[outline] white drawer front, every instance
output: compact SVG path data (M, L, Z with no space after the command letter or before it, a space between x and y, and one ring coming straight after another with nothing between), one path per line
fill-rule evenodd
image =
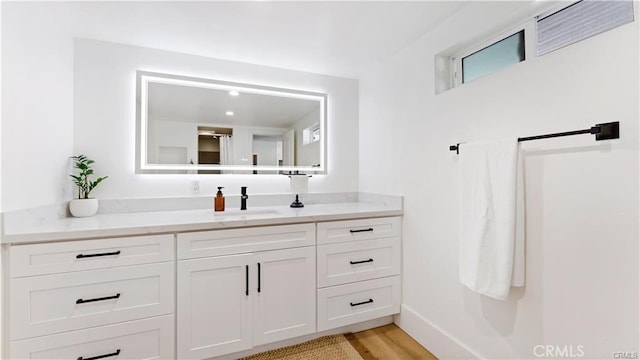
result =
M178 259L186 259L215 256L234 254L258 251L272 250L315 245L315 224L301 224L250 228L181 233L177 235L178 246L177 247Z
M400 217L389 217L385 218L379 218L339 221L323 223L318 223L317 228L317 244L326 244L362 240L366 240L390 237L395 237L400 236L400 231L401 224Z
M174 305L174 263L159 263L154 264L42 276L21 278L10 280L10 334L12 340L21 339L96 326L173 313Z
M323 245L317 247L318 266L317 271L318 287L323 287L400 274L400 268L401 254L399 237Z
M10 274L12 278L27 276L49 274L114 267L157 262L170 261L174 260L174 235L170 234L160 235L89 240L10 246Z
M58 359L89 359L104 356L103 359L168 359L173 358L174 350L174 326L173 315L166 316L106 326L11 342L10 347L10 359L45 359L49 360Z
M325 288L318 290L318 331L322 331L360 322L398 313L400 309L400 276L390 277L356 283Z

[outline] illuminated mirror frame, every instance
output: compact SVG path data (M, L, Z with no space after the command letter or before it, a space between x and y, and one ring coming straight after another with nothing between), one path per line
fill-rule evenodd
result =
M225 170L232 174L251 174L255 171L274 171L274 174L297 171L306 174L326 174L327 168L326 158L327 138L327 94L323 93L232 82L144 71L136 71L136 173L151 174L197 174L197 170ZM234 90L249 93L318 101L320 106L320 166L280 166L258 165L217 165L185 164L151 164L147 162L148 97L148 86L150 82L197 87L221 90Z

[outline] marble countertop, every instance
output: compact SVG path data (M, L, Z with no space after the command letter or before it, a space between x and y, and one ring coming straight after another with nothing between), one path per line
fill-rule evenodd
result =
M389 197L378 199L369 197L366 201L360 200L330 203L309 204L302 208L291 208L287 206L255 206L245 212L235 208L227 208L225 212L215 212L211 209L185 209L169 211L146 211L111 213L105 213L86 218L63 217L59 218L42 218L38 221L5 221L1 244L13 244L107 237L166 233L257 226L287 224L402 215L402 198L389 200Z

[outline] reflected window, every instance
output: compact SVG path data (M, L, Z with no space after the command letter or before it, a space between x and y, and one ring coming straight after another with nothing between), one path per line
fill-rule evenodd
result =
M320 129L319 124L315 124L303 130L303 144L307 145L316 142L320 140Z
M319 141L320 139L320 129L318 128L314 128L316 129L312 130L311 137L311 142Z

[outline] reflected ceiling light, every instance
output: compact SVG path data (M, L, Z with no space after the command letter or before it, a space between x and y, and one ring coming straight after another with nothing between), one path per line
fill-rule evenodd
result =
M230 96L234 96L235 97L240 95L240 93L239 92L235 90L232 90L228 92Z
M228 116L233 116L234 114L234 112L232 111L226 111L225 115L226 114Z

